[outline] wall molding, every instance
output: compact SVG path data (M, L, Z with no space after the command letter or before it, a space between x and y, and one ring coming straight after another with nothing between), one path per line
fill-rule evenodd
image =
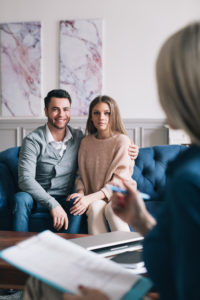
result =
M169 130L166 126L166 119L123 119L124 124L131 139L140 147L146 147L150 146L168 144L168 140ZM4 150L10 147L20 146L24 137L30 132L36 128L46 123L46 117L40 118L0 118L0 151ZM84 133L87 117L72 117L70 123L71 126L75 128L80 128Z

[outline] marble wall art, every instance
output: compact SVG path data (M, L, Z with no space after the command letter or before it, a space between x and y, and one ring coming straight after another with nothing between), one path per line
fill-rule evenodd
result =
M102 20L96 19L88 19L84 20L68 20L60 22L60 87L67 90L70 94L72 98L72 109L71 114L75 116L80 116L87 115L89 104L97 95L101 94L102 88Z
M40 40L41 34L41 26L40 22L25 22L21 23L14 23L0 24L0 56L1 66L0 70L1 74L0 78L1 82L1 90L2 116L10 116L14 117L25 116L41 116L42 111L41 98L41 44Z

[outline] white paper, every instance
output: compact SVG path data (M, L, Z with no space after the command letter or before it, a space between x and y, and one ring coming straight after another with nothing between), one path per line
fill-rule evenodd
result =
M116 263L104 258L77 245L49 231L45 231L41 233L1 252L2 258L29 273L63 290L67 290L73 293L79 293L78 286L79 284L99 289L107 294L111 299L116 300L121 299L140 278L140 277L131 273Z

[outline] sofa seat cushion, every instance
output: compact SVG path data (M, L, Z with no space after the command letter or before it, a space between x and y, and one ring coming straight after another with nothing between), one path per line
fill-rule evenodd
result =
M34 201L34 204L33 213L49 213L49 210L38 202Z
M0 208L0 230L11 230L12 226L12 217L11 210L8 208L3 207L5 208Z

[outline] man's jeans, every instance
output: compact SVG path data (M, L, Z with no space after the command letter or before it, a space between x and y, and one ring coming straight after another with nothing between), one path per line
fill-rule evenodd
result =
M29 218L32 212L32 211L36 204L31 195L25 192L19 192L14 195L13 202L13 230L18 231L28 232L29 230ZM69 222L69 225L67 230L62 229L58 232L75 233L79 233L81 221L82 216L74 215L70 214L70 209L73 205L73 203L74 199L68 202L66 200L66 196L58 196L54 198L60 203L60 205L63 207L67 214ZM44 210L44 208L41 204L37 203L37 207L41 206ZM52 225L53 223L53 217L52 219Z

